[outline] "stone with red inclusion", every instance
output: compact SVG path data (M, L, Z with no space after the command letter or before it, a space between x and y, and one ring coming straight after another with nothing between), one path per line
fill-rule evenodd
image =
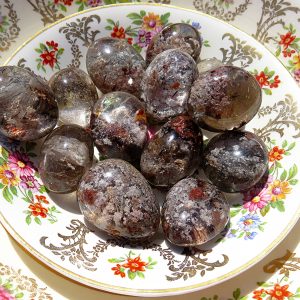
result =
M125 92L112 92L104 95L98 100L94 107L91 122L91 129L95 144L99 151L102 157L111 158L119 158L127 161L137 166L139 166L140 159L143 148L147 140L147 119L143 103L137 98L135 96Z
M165 122L169 119L178 115L186 112L186 104L189 97L191 86L198 75L198 71L196 63L190 55L177 49L172 49L163 52L157 56L155 58L148 67L142 82L142 97L145 103L147 114L149 115L153 122L160 123Z
M197 168L199 163L200 155L202 151L202 134L200 130L190 117L186 116L177 116L162 126L160 130L154 135L145 147L141 157L141 161L140 165L142 174L144 175L149 182L156 186L170 187L183 178L192 174Z
M194 119L197 124L201 127L213 131L223 131L241 128L246 124L255 116L259 109L262 101L261 88L254 76L245 70L234 66L220 66L206 72L200 73L198 78L195 81L191 89L190 96L187 102L188 112Z
M160 209L150 186L140 172L127 162L117 159L108 159L99 162L94 166L83 176L78 189L78 199L81 211L87 220L100 229L116 238L124 238L130 241L145 241L152 237L158 229L160 221Z
M162 225L165 236L170 242L179 246L196 246L207 242L223 231L229 220L229 205L224 195L214 186L202 180L191 177L181 180L170 189L166 197L166 200L162 208Z
M35 140L46 136L56 125L58 118L58 107L53 93L47 84L42 78L27 70L16 66L4 66L0 68L0 132L6 136L15 140L26 141Z
M178 49L192 56L196 62L201 52L202 42L200 34L197 29L190 25L185 23L176 23L168 25L162 29L162 31L155 35L151 41L147 49L146 55L146 59L147 65L159 54L166 50L173 49Z
M143 76L145 67L145 62L141 55L125 40L116 38L104 37L93 42L87 51L86 62L87 69L90 76L97 87L104 93L116 91L124 91L133 94L138 97L140 96L140 90L141 80Z

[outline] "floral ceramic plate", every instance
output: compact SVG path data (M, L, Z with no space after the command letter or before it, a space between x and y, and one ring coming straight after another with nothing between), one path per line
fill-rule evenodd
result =
M263 104L258 114L246 128L262 137L269 149L270 175L263 190L253 189L244 194L229 197L231 205L231 220L227 231L200 249L176 248L165 242L161 237L142 247L130 247L116 242L88 229L80 212L74 194L67 196L47 194L36 170L38 143L20 144L1 137L0 176L0 216L4 226L18 242L43 262L60 273L81 283L100 289L123 294L155 296L185 293L201 289L226 280L245 270L260 260L281 241L298 219L300 211L299 192L296 158L299 151L297 140L300 136L300 115L297 111L296 99L299 94L299 89L289 73L274 56L252 37L221 21L198 12L161 5L136 4L131 5L107 6L86 11L61 20L42 31L21 47L7 63L30 69L47 79L57 70L71 65L85 69L85 55L89 44L98 37L107 36L125 39L143 54L153 35L165 25L174 22L186 22L197 28L203 36L202 58L216 57L226 63L245 68L254 74L263 90Z

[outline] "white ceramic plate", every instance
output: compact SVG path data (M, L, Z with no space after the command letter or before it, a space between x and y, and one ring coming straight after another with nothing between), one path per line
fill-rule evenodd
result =
M99 37L112 35L116 37L125 38L143 53L149 39L167 23L178 22L188 22L197 28L202 34L204 41L201 58L216 57L226 63L242 67L255 74L263 89L263 104L257 116L247 125L247 129L256 133L263 138L270 152L270 176L267 184L262 191L251 191L244 195L230 197L231 207L231 220L228 232L198 250L174 248L160 237L145 247L131 248L125 245L120 245L96 232L89 231L78 208L74 195L64 196L47 194L34 167L38 147L34 143L18 144L1 137L0 180L0 217L4 226L19 243L40 260L60 273L79 282L96 288L118 293L142 296L158 296L184 293L202 289L233 277L250 267L261 259L283 239L298 219L300 208L296 161L299 150L297 139L300 135L299 115L296 100L299 93L299 89L289 73L271 53L254 39L241 31L219 20L198 12L162 5L137 4L131 5L106 6L82 12L61 20L40 32L22 46L10 59L6 64L17 65L28 68L48 79L57 69L72 65L85 69L85 56L89 43Z

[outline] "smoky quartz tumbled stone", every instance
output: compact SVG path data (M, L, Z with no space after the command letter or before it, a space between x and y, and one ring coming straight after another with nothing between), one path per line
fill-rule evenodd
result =
M117 39L108 37L104 37L97 40L92 43L87 52L86 59L86 65L89 74L96 86L104 93L115 91L125 91L140 97L140 87L145 67L145 62L141 55L124 39Z
M15 140L26 141L35 140L45 136L55 127L58 119L58 107L54 97L53 93L47 84L42 78L27 70L16 66L4 66L0 68L0 132L4 135Z
M95 102L98 98L96 87L88 75L80 69L71 67L60 70L50 78L49 83L50 87L54 93L59 109L59 121L63 124L76 124L85 128L89 127L92 109Z
M117 159L108 159L99 162L88 171L83 177L80 183L77 194L81 211L87 220L100 229L116 238L124 238L130 241L144 241L149 239L157 232L160 221L160 209L150 186L140 172L127 162Z
M112 92L103 95L95 105L93 111L91 122L91 126L92 136L99 151L102 157L109 158L119 158L127 161L137 166L139 165L141 154L144 146L147 140L147 120L144 106L140 100L133 95L125 92Z
M177 49L172 49L163 52L154 59L148 67L142 82L142 97L145 103L147 113L154 122L165 122L169 119L178 115L186 112L186 104L190 94L191 87L198 74L197 66L191 56Z
M198 30L192 26L186 23L176 23L165 26L162 31L156 34L151 41L147 49L146 55L146 59L147 65L159 54L166 50L173 49L178 49L192 56L196 62L201 52L202 42L200 34Z
M165 236L170 242L179 246L196 246L207 242L213 238L218 234L222 232L229 220L229 205L221 191L214 186L204 181L194 178L187 178L180 181L169 190L162 208L162 225Z
M232 66L221 66L200 74L193 84L187 105L189 114L193 117L197 124L203 128L213 131L221 131L237 129L248 123L256 114L261 105L262 97L260 86L254 77L248 72L240 68Z
M83 174L91 167L93 159L93 142L90 134L81 127L77 125L62 125L54 130L47 138L43 144L41 150L41 154L39 166L39 173L44 184L47 188L49 190L56 193L69 193L75 191Z
M253 133L245 131L228 131L212 138L208 143L204 150L203 157L203 168L206 175L214 185L224 192L238 192L245 191L249 189L259 182L266 172L268 168L268 152L266 147L261 139Z

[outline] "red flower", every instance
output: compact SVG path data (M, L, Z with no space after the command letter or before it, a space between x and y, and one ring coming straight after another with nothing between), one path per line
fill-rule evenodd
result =
M127 38L127 42L131 45L132 45L133 39L134 38Z
M125 37L125 31L123 27L114 26L113 31L111 34L111 37L115 38L124 39Z
M287 49L288 50L283 50L282 52L284 57L292 57L290 56L296 52L295 50L291 50Z
M274 78L273 82L270 84L270 88L277 88L279 83L282 81L279 80L279 76L277 74Z
M275 284L274 287L274 289L266 291L266 293L270 295L273 300L277 299L278 300L284 300L285 297L289 297L293 295L293 293L292 293L287 290L289 286L289 285L280 286L279 284Z
M53 42L55 41L48 42L50 41L46 41L46 45L50 47L55 51L58 51L58 43Z
M46 198L45 196L41 195L35 195L36 199L40 202L42 202L46 204L49 204L49 202Z
M292 36L292 34L293 33L289 32L288 33L284 35L280 35L281 40L280 40L279 44L282 45L283 45L283 49L287 49L293 42L295 40L296 36Z
M114 274L116 275L120 275L123 279L125 276L124 270L119 263L118 265L117 263L116 267L111 268L111 270L115 271Z
M47 216L48 209L47 211L47 209L43 207L41 203L33 203L35 204L30 204L28 208L30 209L33 216L41 216L42 218L46 218Z
M286 153L284 149L281 149L277 146L275 146L269 153L269 161L272 162L281 160L283 158L282 154Z
M49 64L52 69L53 69L54 65L57 61L56 57L55 56L55 52L54 50L50 52L47 50L45 50L40 56L43 60L43 65L45 65Z
M54 0L54 3L57 4L60 2L63 2L65 6L66 5L71 6L73 1L74 0Z
M264 299L260 296L264 293L265 293L265 290L263 289L259 289L261 290L257 290L253 292L253 296L252 298L254 299L261 300Z
M141 271L145 271L144 265L145 266L148 264L145 262L141 261L140 257L139 256L135 258L134 259L130 258L127 259L127 263L122 265L124 266L122 267L129 268L131 272Z
M261 87L266 86L270 85L269 84L268 77L262 70L258 75L255 75L256 80L257 80Z

